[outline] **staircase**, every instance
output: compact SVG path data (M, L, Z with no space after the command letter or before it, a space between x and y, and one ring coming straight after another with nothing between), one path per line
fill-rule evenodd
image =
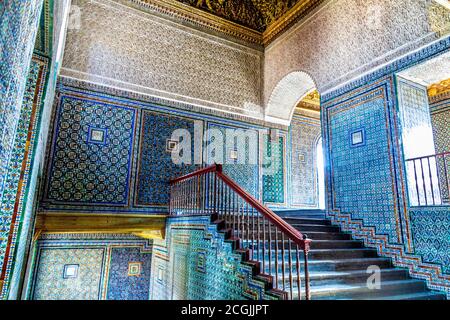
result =
M283 219L302 233L307 235L312 241L309 253L309 271L311 291L311 299L316 300L338 300L342 299L373 300L444 300L446 295L428 290L424 281L411 278L406 269L397 268L393 266L390 258L379 257L375 249L366 248L362 241L352 239L350 234L342 232L338 226L332 225L330 221L325 218L325 212L318 210L298 210L296 211L282 211L276 212ZM372 290L368 288L366 282L370 275L366 272L369 266L379 266L381 273L381 290ZM294 288L296 282L294 278ZM293 290L294 294L298 290Z
M291 210L275 213L244 190L224 173L221 165L212 165L170 181L171 191L169 212L171 216L209 215L218 228L233 245L234 252L241 255L243 263L250 265L253 277L264 283L266 292L281 299L298 300L339 300L343 299L368 300L445 300L445 295L427 289L425 281L410 278L407 270L394 267L390 258L379 257L376 250L364 247L364 242L352 239L350 234L343 232L327 219L324 211L316 210ZM368 269L379 271L381 288L372 290L367 283L374 273Z

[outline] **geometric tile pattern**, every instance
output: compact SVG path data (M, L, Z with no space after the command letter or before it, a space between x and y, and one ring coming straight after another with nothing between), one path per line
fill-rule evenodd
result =
M53 249L41 250L38 258L39 264L37 268L36 279L36 285L34 289L33 299L38 300L95 300L99 298L101 287L101 277L104 260L105 249ZM64 277L64 270L67 265L78 265L78 273L77 277Z
M446 152L450 151L450 99L437 104L432 106L432 110L431 117L434 135L436 148L436 152L439 153Z
M140 141L140 160L138 172L137 195L137 204L142 205L167 206L169 202L169 194L170 190L169 183L170 179L195 171L196 166L193 164L175 164L172 160L172 153L167 150L167 140L171 139L172 135L176 129L185 129L190 133L192 150L183 150L183 152L191 152L191 163L194 163L194 121L191 119L178 117L173 115L153 112L148 111L144 111L142 117L142 125Z
M332 178L335 195L335 207L344 212L350 212L355 219L363 219L366 225L375 226L380 234L386 234L392 242L397 243L401 240L398 234L394 203L396 195L392 193L392 181L390 157L387 149L389 136L384 125L387 121L385 107L386 102L380 90L375 93L371 92L356 98L352 101L343 103L329 108L330 118L330 145L332 146L330 164L332 172ZM362 146L352 146L349 138L351 133L364 127L366 143Z
M291 182L292 206L307 207L319 207L318 196L318 191L317 152L317 143L321 133L320 120L315 119L294 114L290 127L291 135L292 152L291 161L292 166L290 178Z
M272 142L270 135L266 134L262 136L264 141L262 166L263 174L262 179L263 191L263 203L281 204L285 203L285 150L285 141L286 137L282 136ZM264 174L265 170L267 174Z
M448 226L448 211L447 207L430 209L423 209L429 214L427 218L432 218L436 211L441 212L438 219L442 219L443 227L435 231L440 234L441 241L436 245L436 238L432 239L432 235L425 236L424 232L432 233L430 225L422 216L413 218L419 209L409 210L405 205L405 178L400 148L399 129L391 129L396 127L400 128L400 121L390 109L395 107L396 98L393 94L394 74L382 78L383 73L401 66L391 64L387 69L367 76L363 79L376 79L372 82L362 84L363 80L359 80L325 96L323 103L322 122L328 135L324 137L327 148L326 155L328 159L337 157L334 153L336 138L330 134L330 125L334 116L328 108L340 107L342 111L351 113L351 117L347 118L341 125L358 122L362 111L348 112L365 104L369 111L372 105L383 102L385 106L385 119L378 119L378 126L385 129L389 138L385 141L381 132L378 137L378 142L390 158L390 171L392 175L392 182L384 186L374 185L363 193L348 192L338 196L334 193L337 187L333 178L336 169L334 162L330 160L330 166L327 170L329 188L327 196L330 207L326 214L345 231L351 232L356 239L362 239L367 246L376 248L381 255L392 258L395 266L408 268L410 273L413 277L426 280L428 287L432 289L444 291L450 298L450 276L444 274L443 268L448 270L448 265L438 265L438 257L429 252L428 260L423 257L425 244L435 242L435 247L445 248L449 244L441 239L448 239ZM374 203L385 204L391 197L392 191L395 196L394 209L388 213L395 218L401 226L398 239L403 239L404 244L396 243L394 238L380 231L383 225L367 223L366 217L335 205L338 201L356 203L357 196L365 196L367 205ZM353 170L353 162L365 161L366 154L348 154L349 162L347 166L340 166L339 171ZM363 147L351 148L355 150L370 147L372 142L371 131L365 126L367 145ZM368 157L368 166L379 165L381 158ZM357 181L364 188L363 182L368 180L360 177L351 177L347 182ZM450 41L435 45L430 52L442 49L443 45L449 47ZM405 58L401 65L403 68L411 63L411 58ZM385 196L376 200L377 191L384 192ZM426 57L428 53L414 55L414 59ZM367 119L377 115L376 109L370 115L366 115ZM417 239L413 233L421 234ZM386 169L379 169L380 174ZM334 123L335 128L340 123ZM349 142L348 136L344 139ZM397 172L392 172L393 167Z
M450 152L450 99L431 105L431 118L433 130L435 147L436 147L436 153ZM449 189L447 184L450 179L450 163L448 155L446 158L447 169L445 167L443 158L437 158L439 180L441 193L441 197L448 202L450 198Z
M278 298L267 293L264 289L264 284L252 278L252 269L248 266L241 263L243 257L234 253L230 242L225 241L225 234L218 232L217 225L211 223L211 216L199 216L195 217L177 217L169 218L166 227L166 240L155 241L152 270L164 270L152 276L152 300L166 299L209 300L273 300ZM163 279L157 279L161 275Z
M55 134L53 142L53 150L50 165L50 175L46 198L52 202L69 203L107 204L124 205L128 203L128 185L129 181L136 110L129 108L68 96L62 96L58 104ZM104 143L92 143L91 136L91 128L104 131Z
M208 128L213 136L208 136L208 141L213 142L216 137L222 137L223 145L217 144L218 146L223 147L222 156L218 155L214 157L223 164L223 172L227 175L241 186L246 191L255 197L259 199L259 177L258 154L258 131L250 128L242 128L234 127L213 123L208 123ZM245 143L239 142L242 138L233 137L230 135L242 133L244 129L250 138L245 138ZM243 158L233 159L231 156L234 151L244 151L243 155L238 156ZM239 150L240 143L244 146L243 150ZM215 152L221 152L221 150L215 150ZM206 159L209 164L209 159Z
M48 60L44 58L34 55L31 63L25 90L17 128L10 160L5 177L5 182L3 194L0 204L0 270L2 270L1 279L8 279L10 270L13 266L16 244L18 233L19 222L23 219L22 213L28 201L33 201L25 196L29 189L35 186L30 184L31 167L34 157L35 146L37 139L38 127L42 110L41 107L46 86L46 78L48 70ZM4 291L7 290L7 282L4 287ZM12 237L8 239L9 233L12 233ZM2 269L4 263L6 264L4 269Z
M114 234L42 234L35 247L36 255L32 268L31 281L26 289L28 298L48 300L53 299L128 300L147 300L150 292L150 274L152 251L151 242L131 235ZM73 271L70 276L67 271Z
M0 105L0 199L3 195L4 181L7 171L7 167L13 148L14 139L17 125L20 113L20 108L26 84L27 76L33 50L34 41L38 26L39 18L43 1L39 0L23 1L14 0L6 2L2 1L0 9L1 14L2 30L0 34L0 94L1 98Z
M431 208L423 210L414 210L410 212L412 233L413 234L415 253L422 255L423 261L440 264L444 273L450 274L450 215L449 210L441 209L434 209Z
M51 45L52 31L50 14L53 8L53 2L49 0L42 1L10 1L1 9L2 15L1 19L4 26L0 40L0 88L6 91L1 93L2 98L0 104L1 113L0 118L0 131L2 136L0 143L0 291L0 298L6 298L9 292L17 293L20 275L24 262L22 258L25 250L29 225L25 209L32 210L33 193L36 185L36 175L30 172L40 158L35 156L42 113L42 104L47 87L49 58L43 56L38 49L38 41L33 38L35 29L40 34L43 41L48 44L46 54L51 55ZM10 148L9 161L3 168L3 161L7 159ZM42 11L39 25L36 29L35 23L39 22L38 15ZM34 54L30 56L33 44L35 44ZM16 270L13 275L11 270Z
M107 298L109 300L148 300L150 291L151 258L151 254L146 252L142 252L141 248L120 248L112 247L111 252ZM131 266L137 266L139 272L130 272Z

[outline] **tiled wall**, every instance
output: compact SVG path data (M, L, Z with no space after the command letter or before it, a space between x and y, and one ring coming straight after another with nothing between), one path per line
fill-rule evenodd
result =
M449 208L418 208L410 211L411 223L411 227L412 231L414 248L416 253L422 256L423 261L440 265L444 273L450 274L450 219Z
M2 197L5 184L4 178L6 177L7 168L13 149L13 143L16 133L19 116L27 79L26 76L29 70L34 41L38 26L43 0L38 0L28 1L12 0L1 4L0 16L2 23L2 30L0 34L0 56L1 91L0 110L0 183L0 197Z
M437 153L448 152L450 151L450 98L448 98L432 104L431 105L431 118L433 129L434 134L436 151Z
M17 127L6 118L0 122L6 126L4 133L13 137L12 142L9 146L2 146L2 158L11 147L9 162L0 176L4 183L0 189L1 198L0 207L0 265L2 271L0 277L0 298L16 298L21 275L24 267L24 258L31 231L30 227L34 216L34 203L40 157L37 153L38 146L44 134L40 126L42 119L45 115L44 103L48 90L48 81L52 68L53 26L52 28L53 1L45 0L41 8L41 1L29 1L25 2L9 1L2 12L2 20L8 28L6 32L16 32L15 36L9 34L8 43L2 43L2 60L1 64L3 80L12 81L8 85L10 94L19 94L21 81L24 81L25 91L21 91L22 103L14 102L14 108L18 107L17 114L13 117L17 123ZM33 44L35 32L37 32L34 50L34 54L30 57L27 52L27 47ZM2 116L9 117L13 109L9 107L2 111ZM3 102L11 103L12 96L5 96ZM36 31L33 25L40 20L39 27ZM14 74L9 75L7 68L12 68ZM14 80L7 78L10 76L15 77ZM21 55L14 58L15 54ZM16 41L20 42L19 46Z
M410 104L417 105L418 96L416 91L401 95L403 91L395 89L395 73L428 58L436 56L450 48L450 38L447 37L418 53L407 56L373 73L323 96L322 116L323 132L326 147L328 215L346 231L351 231L356 238L365 240L366 245L377 248L381 255L393 258L395 265L408 268L412 276L426 280L430 288L443 291L449 294L450 276L448 272L448 230L449 212L448 207L418 209L409 207L402 141L402 130L406 122L402 122L399 103L407 99Z
M269 294L265 291L262 283L252 278L252 273L250 267L241 263L241 256L233 253L231 242L224 241L224 234L219 232L216 225L212 224L210 216L202 216L198 217L178 217L168 219L165 241L155 239L154 246L154 252L152 262L152 273L151 298L155 300L163 299L188 300L244 300L248 299L257 300L276 299L276 297Z
M44 235L37 243L35 249L36 258L32 272L27 298L37 300L148 300L150 295L151 251L151 242L127 235L104 235L100 234L82 235L73 234L64 236L58 235ZM71 267L75 268L75 272L69 273L64 270Z
M290 132L291 136L291 166L290 173L291 187L290 193L292 198L291 203L291 207L308 208L317 208L319 205L319 201L317 161L317 143L321 136L321 130L320 119L308 115L304 115L300 113L295 113L292 119Z
M277 207L289 207L288 182L290 145L289 131L275 130L279 140L279 147L269 149L267 144L268 128L259 125L191 112L164 106L145 96L138 95L130 96L125 92L108 88L88 85L61 77L58 87L51 130L52 136L48 145L43 197L40 207L40 211L68 211L142 213L166 213L169 200L169 180L195 170L199 166L195 162L198 158L208 164L214 160L224 163L224 172L259 200L264 193L264 202ZM190 163L174 164L168 143L176 129L185 129L191 139ZM303 168L296 177L307 182L301 189L305 195L310 187L316 193L315 173L308 174L308 168ZM308 159L307 165L314 171L312 151L307 150L314 147L312 142L303 147ZM294 128L300 136L292 138L298 146L302 134L309 135L308 127ZM276 172L263 170L264 162L276 161ZM213 145L214 139L222 139L223 144L218 144L218 151ZM308 205L313 205L317 201L314 197ZM274 150L281 154L277 156L271 154ZM203 133L208 140L202 142ZM302 178L303 173L309 177Z
M436 153L441 153L450 152L450 100L449 93L447 93L442 96L439 96L430 106L435 148L436 148ZM448 185L450 182L450 166L449 155L447 155L444 162L444 157L439 157L437 160L441 196L444 203L450 203L450 192Z

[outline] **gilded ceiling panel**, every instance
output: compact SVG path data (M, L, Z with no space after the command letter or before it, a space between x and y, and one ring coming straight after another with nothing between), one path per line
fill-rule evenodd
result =
M268 26L282 16L296 4L302 0L217 0L176 0L179 2L205 11L243 26L262 32L266 30Z

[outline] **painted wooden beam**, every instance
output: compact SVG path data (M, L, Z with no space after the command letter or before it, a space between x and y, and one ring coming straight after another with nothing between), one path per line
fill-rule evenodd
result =
M37 239L41 233L112 233L133 234L140 237L148 239L164 239L165 235L166 216L156 215L134 215L112 214L71 214L51 213L37 214L35 233L35 239Z

